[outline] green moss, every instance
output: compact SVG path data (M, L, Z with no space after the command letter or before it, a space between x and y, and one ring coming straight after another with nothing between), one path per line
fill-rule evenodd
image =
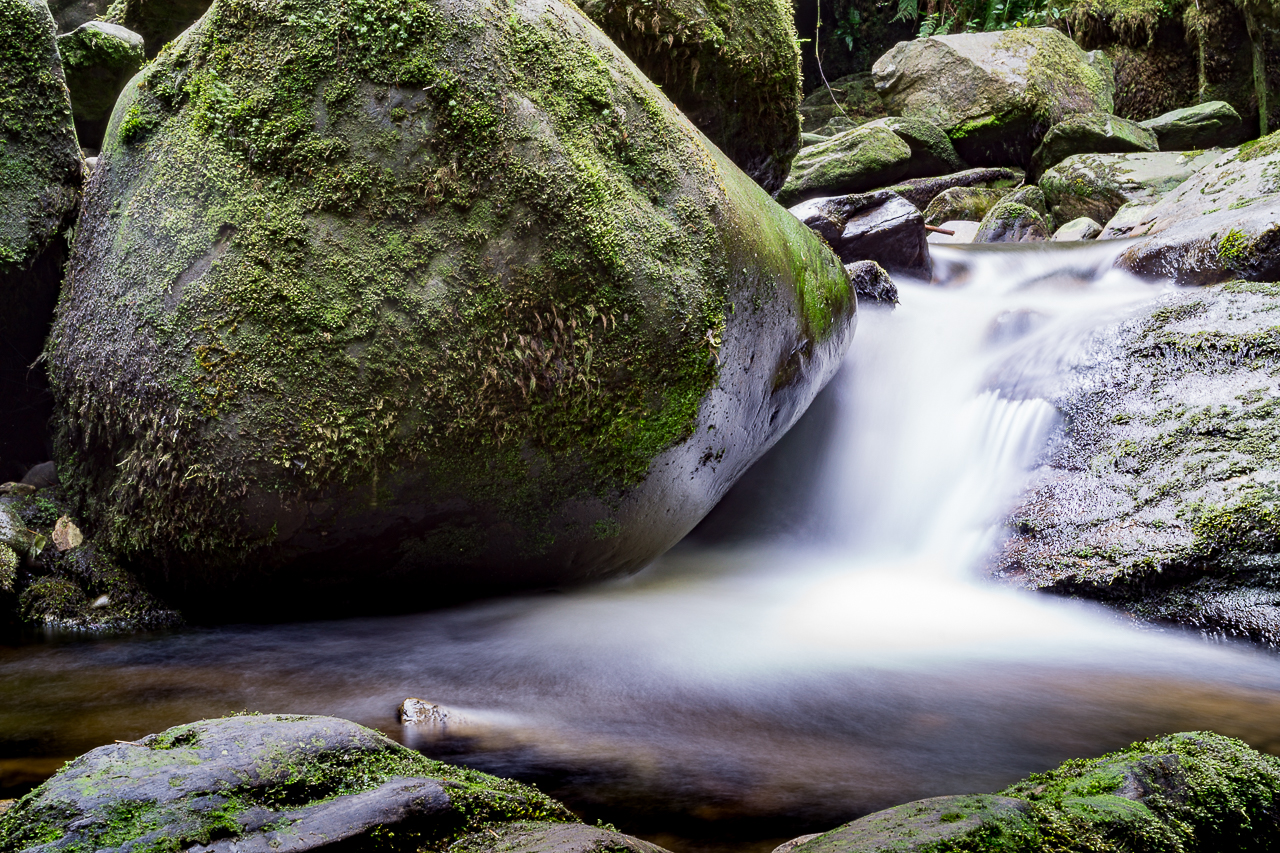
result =
M9 545L0 543L0 591L13 593L19 564L19 556Z
M1233 228L1218 241L1218 256L1226 266L1231 267L1248 256L1251 248L1251 242L1247 234L1240 230Z

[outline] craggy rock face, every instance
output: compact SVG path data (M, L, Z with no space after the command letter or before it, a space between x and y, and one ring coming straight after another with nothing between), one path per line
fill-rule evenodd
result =
M992 566L993 573L1021 586L1084 596L1113 603L1145 619L1180 623L1229 636L1243 636L1271 645L1280 645L1280 608L1275 604L1280 586L1280 499L1275 484L1280 475L1280 420L1277 416L1280 363L1280 286L1236 282L1165 293L1156 304L1100 334L1094 360L1082 365L1064 388L1039 390L1062 410L1066 420L1056 450L1034 477L1022 503L1008 518L1009 537Z
M1039 181L1054 219L1061 222L1085 216L1106 224L1124 204L1131 203L1152 204L1187 180L1198 171L1223 156L1218 151L1181 153L1167 152L1120 154L1083 154L1070 157L1047 171Z
M696 0L586 0L581 8L663 91L716 146L770 193L781 188L800 143L801 70L792 5L784 0L741 0L731 3L703 3Z
M314 0L284 10L263 0L223 1L140 75L121 98L87 197L50 354L63 412L59 472L98 539L197 605L236 576L238 602L269 576L313 590L395 577L405 601L427 606L451 589L503 588L565 582L636 569L680 538L799 415L836 367L853 331L854 298L838 258L715 150L591 23L559 0L529 0L500 12L485 0L370 0L342 8Z
M212 851L302 851L347 845L346 849L444 850L456 839L466 839L483 826L512 820L533 821L545 833L574 818L564 807L531 787L431 760L371 730L337 718L272 715L247 715L182 725L137 741L100 747L74 760L0 816L0 852L113 849L192 849Z
M1147 210L1141 222L1130 231L1129 236L1145 238L1125 252L1118 263L1138 273L1168 277L1184 284L1206 284L1238 277L1254 281L1274 281L1280 279L1280 131L1220 156Z
M1114 83L1107 74L1064 34L1048 28L999 32L958 34L901 42L877 61L872 69L877 88L891 114L919 118L937 125L950 137L962 159L976 166L1030 165L1033 150L1049 127L1074 113L1111 112Z

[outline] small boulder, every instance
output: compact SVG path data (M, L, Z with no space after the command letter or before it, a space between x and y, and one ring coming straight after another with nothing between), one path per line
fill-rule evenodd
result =
M980 166L1015 165L1030 167L1032 153L1047 129L1073 113L1112 112L1114 81L1066 35L1049 27L1006 31L947 35L901 42L874 63L872 74L889 113L923 119L939 127L949 136L962 160Z
M1048 239L1050 231L1044 216L1038 211L1029 205L1010 199L1001 202L992 209L982 221L974 238L975 243L1024 242L1041 241Z
M61 54L75 120L76 133L82 146L100 147L106 127L120 92L145 61L143 37L121 26L100 21L91 21L58 38L58 47Z
M1059 242L1076 242L1094 240L1102 233L1102 226L1088 217L1080 217L1061 226L1054 233L1052 239Z
M428 759L377 732L341 719L314 716L248 715L185 724L138 740L99 747L72 761L0 816L0 837L5 850L23 850L38 844L43 851L164 848L218 851L305 851L345 844L354 847L394 835L397 849L413 850L429 839L534 817L550 822L578 823L565 807L530 787Z
M51 461L46 461L31 467L22 478L21 483L32 487L37 490L48 488L58 485L58 481L55 463Z
M52 534L52 541L56 549L60 552L65 552L80 547L84 541L83 534L70 517L63 515L56 522Z
M1240 116L1229 103L1222 101L1210 101L1204 103L1172 111L1142 122L1141 126L1155 134L1161 151L1184 151L1237 145L1244 137L1244 126Z
M937 177L911 179L886 187L905 198L922 211L941 193L952 188L965 187L1001 189L1011 189L1023 184L1025 176L1023 170L1008 168L977 168Z
M0 543L9 547L21 556L34 558L43 550L47 542L44 536L28 528L20 516L8 505L0 503Z
M860 302L869 302L893 305L898 304L898 289L888 274L878 263L868 260L846 264L845 268Z
M858 128L836 135L826 142L807 147L796 156L785 184L776 196L779 203L790 206L808 199L863 192L890 184L905 176L912 157L912 151L904 140L886 127Z
M925 225L938 226L947 221L958 220L980 222L993 207L1013 191L1007 188L962 187L954 187L944 191L934 198L924 210Z
M866 260L875 261L891 273L898 273L927 280L932 272L923 219L920 211L896 193L884 190L865 194L813 199L791 208L791 213L821 236L845 263Z
M959 158L951 142L941 130L929 122L909 117L891 116L869 122L862 127L884 126L896 134L911 148L912 157L906 173L907 178L930 177L958 172L967 168L965 163Z
M1226 153L1157 202L1128 236L1144 238L1124 252L1118 263L1136 273L1170 278L1181 284L1207 284L1234 278L1256 281L1280 280L1280 131Z
M1038 174L1073 155L1088 153L1123 153L1143 151L1151 152L1159 150L1155 134L1132 121L1104 113L1088 113L1069 116L1049 129L1033 156L1034 167Z
M1085 154L1072 156L1047 171L1038 183L1044 192L1054 220L1064 222L1084 216L1099 222L1108 222L1122 205L1129 202L1152 203L1222 155L1220 151L1197 152L1145 152L1122 154Z

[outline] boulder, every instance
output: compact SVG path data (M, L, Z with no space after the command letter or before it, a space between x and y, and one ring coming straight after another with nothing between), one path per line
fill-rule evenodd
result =
M100 147L107 123L120 93L129 80L141 67L145 59L142 36L120 26L99 21L91 21L58 38L58 48L62 58L74 116L77 136L81 145L94 148Z
M1073 155L1089 153L1122 153L1144 151L1151 152L1159 150L1155 134L1134 122L1104 113L1089 113L1069 116L1049 129L1033 156L1034 168L1040 173Z
M816 131L825 126L832 126L846 121L849 125L841 129L851 129L859 124L887 115L871 73L864 71L830 81L830 86L820 85L804 98L799 108L804 131Z
M102 14L103 19L110 23L118 24L141 35L145 42L146 55L149 59L155 57L163 47L193 25L211 6L213 0L114 0ZM384 19L373 26L380 28L389 28L392 21Z
M434 761L360 725L327 716L245 715L182 725L137 740L100 747L76 758L0 816L0 852L27 850L37 845L42 851L156 848L248 853L360 847L381 840L380 849L409 851L446 837L468 836L491 825L537 821L537 831L554 835L557 824L578 824L564 806L528 786ZM618 834L588 832L594 836L608 834L644 853L661 850Z
M1145 238L1125 251L1117 263L1141 275L1166 277L1183 284L1202 284L1238 278L1255 281L1274 281L1280 279L1280 131L1224 154L1157 202L1128 236Z
M958 220L980 222L995 205L1012 192L1011 188L953 187L942 192L932 200L924 210L924 224L937 226L947 221Z
M1100 222L1108 222L1123 204L1130 202L1152 203L1222 155L1219 151L1179 153L1169 152L1119 154L1085 154L1072 156L1047 171L1038 182L1044 192L1054 220L1062 222L1086 216Z
M781 188L800 143L801 72L793 9L786 0L765 0L761 2L708 4L695 0L653 0L639 7L631 0L587 0L580 6L605 32L720 150L771 194Z
M894 305L898 303L898 289L888 274L879 264L869 260L863 260L844 265L860 302L870 302Z
M341 58L329 47L356 12L318 0L283 7L230 0L217 6L133 81L117 105L76 233L75 261L48 350L61 410L57 469L87 531L149 578L170 601L226 618L238 608L388 606L376 578L395 578L398 606L428 606L456 595L571 582L634 570L681 538L749 465L789 427L835 370L852 335L854 298L839 258L718 152L592 23L560 0L528 0L499 10L488 0L437 6L369 0L360 15L377 15L404 40L344 38Z
M1022 185L1025 176L1022 170L1005 168L978 168L932 178L918 178L904 181L887 188L901 195L922 211L926 209L933 199L946 190L959 187L1010 189Z
M907 172L906 178L930 177L959 172L967 168L957 155L951 142L941 130L928 122L906 117L892 116L867 122L864 127L882 126L892 131L908 145L913 154Z
M1148 214L1154 205L1138 202L1123 204L1103 227L1098 239L1116 239L1126 237L1137 227L1149 219Z
M964 220L948 220L937 226L945 231L953 232L949 234L938 232L929 232L927 239L930 244L969 243L974 242L981 222Z
M1023 850L1040 837L1039 830L1030 814L1031 806L1025 800L980 794L935 797L905 804L871 814L793 846L790 853L933 853L938 850Z
M814 133L801 133L801 148L807 147L811 145L819 144L829 140L831 136Z
M1143 122L1141 126L1154 134L1162 151L1183 151L1232 146L1241 142L1244 135L1244 126L1240 116L1231 105L1223 101L1211 101L1168 112Z
M886 127L859 128L839 134L826 142L804 148L795 158L785 184L776 196L779 203L790 206L808 199L863 192L888 185L905 176L912 159L912 151L905 141Z
M872 71L877 88L890 114L924 119L941 128L950 137L961 159L978 166L1031 165L1032 153L1049 127L1076 113L1112 112L1113 81L1066 35L1054 29L1038 28L941 36L901 42L875 62Z
M102 17L111 5L111 0L51 0L48 4L55 21L57 33L67 33L74 30L85 23Z
M1076 242L1093 240L1099 237L1103 229L1101 225L1087 217L1082 217L1064 224L1053 233L1052 240L1060 242Z
M896 193L881 190L865 194L813 199L791 208L791 213L825 240L845 264L865 260L874 261L890 272L928 280L932 271L923 219L920 211Z
M1048 239L1050 230L1043 216L1031 207L1011 200L1006 200L995 206L981 222L973 239L976 243L1024 242L1042 241Z
M41 353L56 301L66 255L63 234L76 216L82 168L69 97L57 48L53 18L43 0L0 0L0 32L5 33L0 53L0 175L0 331L0 482L15 479L31 464L48 458L47 425L52 408L42 368L31 368Z

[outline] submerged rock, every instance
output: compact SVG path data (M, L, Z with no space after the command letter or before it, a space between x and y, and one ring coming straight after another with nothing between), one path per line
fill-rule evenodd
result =
M49 349L60 402L59 469L95 538L193 608L280 610L308 590L308 608L325 598L344 611L362 599L387 606L381 581L394 579L397 606L430 606L452 595L571 582L634 570L684 536L747 466L793 423L837 367L853 330L854 297L839 259L711 146L593 24L559 0L525 0L500 12L486 0L444 6L371 0L364 14L382 15L378 34L359 36L349 8L311 0L288 7L226 0L141 73L119 101L77 231L74 266Z
M1031 155L1048 128L1075 113L1111 112L1114 83L1067 35L1049 28L938 36L902 42L875 62L872 73L889 113L923 119L943 129L964 161L978 166L1031 165Z
M411 852L427 845L439 850L486 827L514 821L539 821L539 832L554 833L556 823L577 823L570 811L532 787L433 761L363 726L326 716L247 715L187 724L131 742L101 747L78 757L0 816L0 852L19 851L38 845L43 851L120 848L145 849L152 845L212 851L302 851L379 842L380 849ZM636 846L647 853L661 848Z
M932 272L923 219L919 210L895 193L885 190L872 193L813 199L791 208L791 213L825 240L845 264L866 260L874 261L889 271L927 280Z
M1072 156L1047 171L1039 181L1054 220L1062 222L1088 216L1098 222L1108 222L1122 205L1133 202L1148 204L1153 203L1221 156L1221 151L1183 153L1167 152L1120 154L1086 154Z
M1152 132L1158 140L1160 151L1183 151L1236 145L1242 140L1244 129L1241 117L1231 105L1223 101L1212 101L1165 113L1141 123L1142 127Z
M738 166L771 193L781 188L800 143L799 107L801 95L800 59L791 4L778 0L747 3L704 4L695 0L650 0L641 6L626 0L586 0L580 8L662 89L665 95Z
M141 68L145 58L142 36L120 26L99 21L91 21L58 38L58 48L63 61L75 122L76 132L81 146L96 148L100 145L117 98L130 78Z
M1238 278L1254 281L1280 281L1280 131L1220 156L1150 208L1127 236L1145 238L1122 254L1118 264L1142 275L1167 277L1184 284L1203 284Z
M1086 113L1069 116L1049 129L1033 156L1034 167L1038 173L1059 163L1073 155L1089 153L1102 153L1153 152L1158 150L1157 138L1153 132L1129 120L1105 113Z

